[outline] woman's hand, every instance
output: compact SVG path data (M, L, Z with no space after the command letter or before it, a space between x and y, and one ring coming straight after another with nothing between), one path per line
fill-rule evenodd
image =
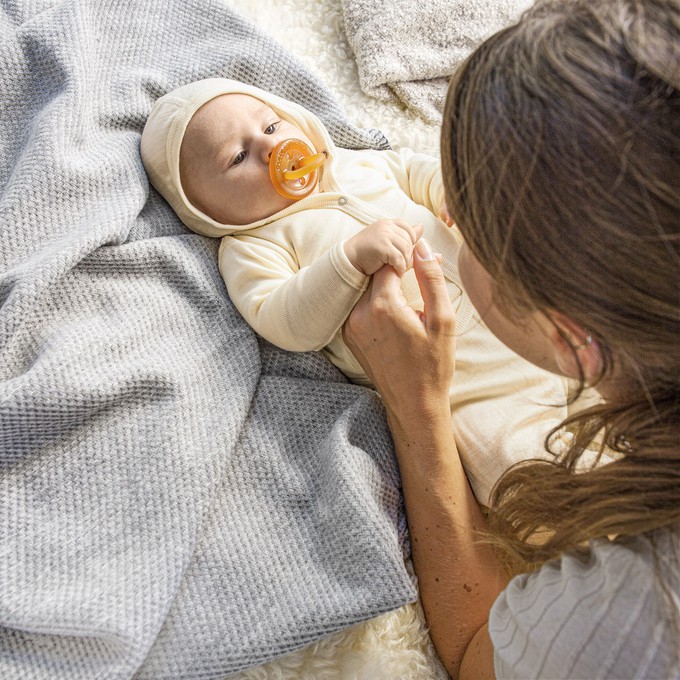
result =
M424 311L418 312L408 306L401 292L400 277L387 265L375 273L371 284L350 315L343 330L345 340L383 398L399 464L420 596L432 639L440 659L452 677L457 677L464 657L463 677L493 677L493 653L486 626L491 605L504 586L506 579L491 548L478 542L477 531L485 529L485 521L467 480L458 453L451 425L449 389L454 369L455 337L455 317L439 263L421 238L414 253L414 267L424 302Z
M415 246L413 265L424 302L423 311L415 311L407 304L401 290L401 279L390 266L383 267L374 274L371 284L351 313L343 329L345 341L383 398L389 414L401 420L420 412L440 409L444 401L448 411L448 393L454 370L455 338L455 317L441 267L422 237Z

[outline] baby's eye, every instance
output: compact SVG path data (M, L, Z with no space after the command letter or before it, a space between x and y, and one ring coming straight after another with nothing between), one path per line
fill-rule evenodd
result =
M270 125L264 130L265 134L273 134L276 130L278 127L279 123L278 122Z
M234 158L232 165L237 165L241 163L245 160L246 154L244 151L240 151Z

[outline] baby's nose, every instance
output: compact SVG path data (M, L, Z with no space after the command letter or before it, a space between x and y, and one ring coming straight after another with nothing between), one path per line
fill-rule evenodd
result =
M277 142L277 141L273 135L264 135L261 144L261 150L262 158L263 162L268 163L270 159Z

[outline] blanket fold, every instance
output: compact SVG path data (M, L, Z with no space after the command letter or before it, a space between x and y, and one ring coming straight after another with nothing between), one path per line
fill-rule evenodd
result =
M518 18L522 11L532 5L532 0L394 0L387 3L380 0L341 0L346 34L356 59L361 88L370 96L386 101L397 100L429 122L440 124L445 99L448 80L455 69L482 40Z
M299 102L321 116L339 145L355 148L388 146L379 131L353 128L324 86L299 62L220 1L202 0L6 0L0 18L0 402L0 678L219 678L416 599L415 587L404 566L405 525L398 474L382 407L374 392L349 384L320 354L288 354L259 340L231 304L216 266L218 242L189 233L149 184L139 157L139 136L154 99L184 83L209 76L235 77Z

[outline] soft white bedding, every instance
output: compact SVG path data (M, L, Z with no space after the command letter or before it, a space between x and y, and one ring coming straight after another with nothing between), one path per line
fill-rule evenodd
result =
M356 63L344 30L341 0L223 0L250 19L316 72L336 96L352 122L361 127L378 128L385 133L393 148L408 147L433 155L439 156L439 127L424 120L397 102L386 102L371 98L361 90ZM249 669L231 677L241 680L405 680L409 679L436 680L448 677L436 657L427 633L421 609L417 604L407 606L336 634L306 648L259 667Z

